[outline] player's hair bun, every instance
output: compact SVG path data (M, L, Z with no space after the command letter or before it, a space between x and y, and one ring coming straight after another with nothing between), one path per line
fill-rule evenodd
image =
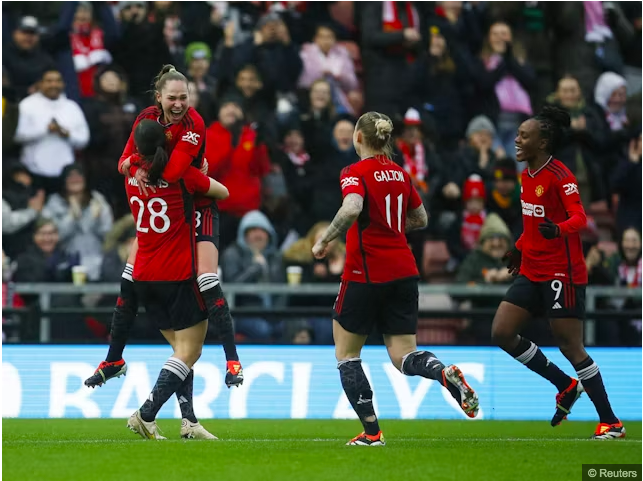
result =
M375 120L374 124L376 137L381 140L386 140L390 137L393 130L393 126L390 120L380 118Z

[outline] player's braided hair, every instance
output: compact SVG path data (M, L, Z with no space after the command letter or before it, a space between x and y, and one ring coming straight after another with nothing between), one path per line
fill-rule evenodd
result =
M145 167L148 172L148 177L150 184L154 185L158 183L161 178L163 171L169 160L165 147L166 139L165 134L165 130L162 125L157 122L150 119L144 119L139 122L134 132L134 138L137 149L142 158Z
M570 117L567 111L557 106L545 106L535 118L540 124L540 136L548 141L547 153L551 155L555 153L559 147L565 135L566 130L570 127L571 122Z
M360 117L356 125L356 130L361 131L365 142L372 149L383 152L387 157L391 158L393 150L391 143L391 136L393 129L393 124L391 120L387 115L377 112L372 111L364 114Z
M177 80L182 81L188 84L187 78L172 65L170 64L165 64L153 81L154 93L160 94L163 88L167 82L173 80ZM155 95L155 101L158 107L162 109L161 104L157 101Z

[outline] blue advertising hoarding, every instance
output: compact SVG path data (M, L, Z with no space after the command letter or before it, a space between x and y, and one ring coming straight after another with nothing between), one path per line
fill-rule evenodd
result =
M103 358L107 349L101 346L5 346L2 350L2 399L3 417L41 418L125 418L138 408L147 397L163 364L172 352L168 346L133 346L126 348L125 357L129 368L127 376L112 380L101 388L89 389L82 384ZM194 404L199 418L300 418L336 419L356 418L342 390L332 347L268 346L246 346L238 348L246 380L242 387L228 390L224 385L225 361L221 348L217 346L206 346L195 368ZM458 364L480 397L479 419L520 420L549 420L554 412L556 391L554 387L497 348L479 347L434 347L429 349L444 362ZM434 381L401 375L391 364L384 347L368 347L362 353L363 365L375 391L374 404L379 417L394 419L467 419L447 391ZM641 420L641 408L631 399L639 399L642 391L641 348L595 348L587 350L599 366L615 412L622 420ZM597 420L596 411L587 396L582 396L569 419L578 420ZM569 374L574 374L571 366L556 349L546 348L542 352ZM177 401L173 397L160 412L159 417L181 417Z

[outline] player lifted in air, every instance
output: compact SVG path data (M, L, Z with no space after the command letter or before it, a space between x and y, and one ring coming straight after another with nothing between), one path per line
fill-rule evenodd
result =
M570 412L572 407L584 389L595 406L600 419L593 438L600 440L625 437L625 429L612 410L598 366L586 352L583 343L583 320L585 316L585 291L588 278L579 232L586 224L586 215L580 199L577 180L565 165L553 157L566 129L570 126L570 117L565 111L555 107L545 107L540 114L522 123L515 140L517 160L529 164L522 174L521 199L524 231L508 255L510 273L517 276L497 310L492 327L492 337L500 347L531 370L548 380L557 388L556 411L551 421L552 426L557 426ZM567 375L548 359L534 343L519 335L521 328L533 316L547 317L561 352L572 364L581 382Z
M202 117L189 105L189 95L187 79L171 65L165 65L154 81L156 105L145 109L138 116L127 144L119 162L119 171L138 180L141 199L146 199L149 192L145 185L148 174L145 168L131 164L131 156L135 154L134 129L143 119L151 119L165 127L166 148L170 155L170 159L162 174L162 178L170 183L177 182L185 173L189 166L202 167L205 148L205 127ZM197 273L199 289L206 303L210 324L222 342L227 361L225 382L228 387L243 384L243 373L237 352L234 338L233 321L217 275L219 232L219 218L217 204L212 198L196 196ZM136 251L136 242L129 256L123 275L121 290L112 321L110 347L105 361L101 362L93 375L84 382L91 387L99 386L111 379L125 373L127 369L123 356L123 351L137 314L138 300L132 286L132 272Z
M346 444L376 446L385 444L373 406L373 392L362 367L360 354L367 337L375 326L382 335L391 361L403 374L436 380L448 390L469 417L476 417L478 410L478 397L468 384L459 368L453 365L446 366L431 352L417 350L416 339L418 308L418 272L413 254L407 244L406 233L427 226L427 213L407 173L390 159L391 147L392 122L387 116L376 112L368 112L360 117L354 131L353 142L360 161L344 169L341 174L340 183L344 199L342 206L321 239L313 248L313 255L320 260L325 256L332 241L347 231L346 246L346 262L339 292L334 306L333 335L341 382L347 397L362 423L365 431Z

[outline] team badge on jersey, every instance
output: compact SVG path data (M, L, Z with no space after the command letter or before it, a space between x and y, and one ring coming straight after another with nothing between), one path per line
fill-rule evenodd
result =
M167 141L171 141L172 139L172 133L168 128L165 132L166 139Z
M542 185L538 185L535 190L536 196L539 197L543 195L544 191L544 189Z

